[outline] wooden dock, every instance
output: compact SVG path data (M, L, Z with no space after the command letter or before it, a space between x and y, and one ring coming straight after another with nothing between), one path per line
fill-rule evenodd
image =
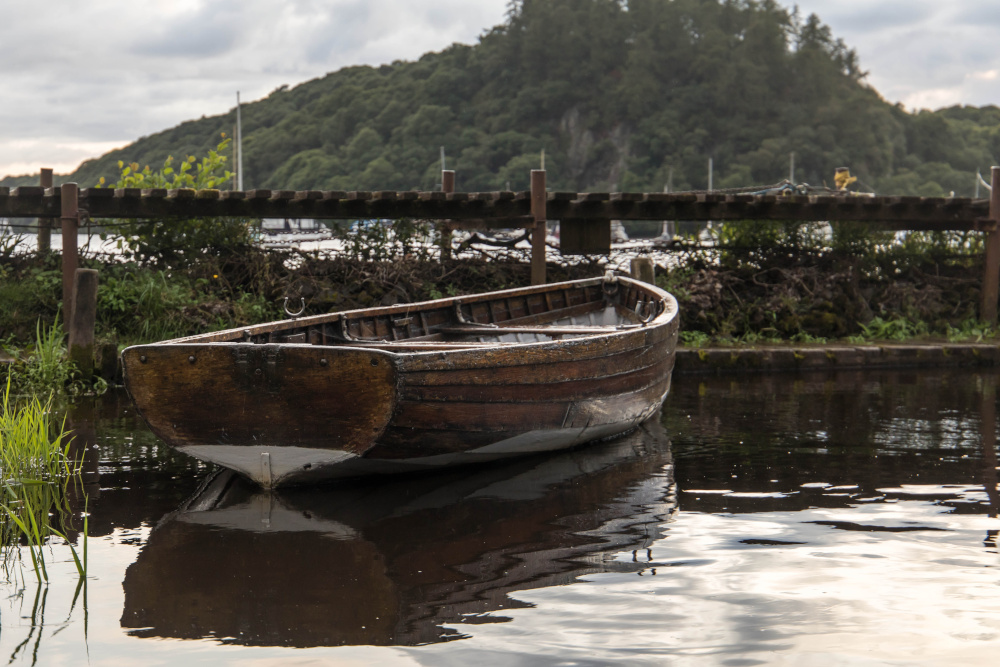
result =
M452 191L454 171L442 171L442 191L340 191L144 189L81 188L71 183L47 188L45 169L38 187L0 188L0 218L59 218L63 232L64 303L71 304L72 286L77 263L76 234L70 232L101 219L160 219L231 217L294 219L375 220L419 219L436 221L443 258L450 254L450 230L523 227L532 231L532 285L545 283L545 221L558 220L562 224L561 250L566 254L596 254L610 250L611 220L745 221L749 220L860 222L878 231L979 231L987 234L980 318L995 323L1000 285L1000 167L992 167L992 199L870 196L845 192L819 195L735 194L719 192L651 193L608 193L548 192L544 170L531 171L531 191L472 193Z
M453 228L534 227L530 191L473 193L459 192L376 191L372 192L257 190L247 191L79 188L79 209L90 220L114 218L259 217L267 218L360 220L365 219L405 219L449 220ZM738 220L863 221L883 230L991 230L995 224L989 218L989 199L843 195L789 196L709 193L598 193L546 192L545 217L572 225L574 221L647 220ZM61 188L21 187L0 189L0 217L31 218L56 218L61 216Z

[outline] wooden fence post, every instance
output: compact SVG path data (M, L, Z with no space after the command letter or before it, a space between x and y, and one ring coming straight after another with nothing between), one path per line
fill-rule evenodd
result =
M51 249L51 231L52 223L50 219L46 218L38 218L36 221L37 243L37 253L40 257L49 253ZM46 189L53 187L53 170L49 168L42 168L40 172L39 186Z
M996 517L1000 510L1000 489L998 489L998 459L996 443L996 379L985 375L980 397L980 416L981 448L984 467L984 477L983 482L989 501L991 516Z
M981 319L994 325L997 321L998 292L1000 288L1000 227L1000 183L1000 167L994 166L992 170L992 191L990 201L989 217L993 221L994 227L987 235L985 255L985 270L982 288Z
M546 284L546 224L547 212L546 170L532 170L530 183L531 193L531 212L535 222L533 228L531 238L532 245L531 262L531 285L537 285Z
M632 278L646 283L655 285L655 268L653 260L648 257L633 257L631 261L630 273Z
M81 372L84 381L89 381L94 372L94 350L98 279L98 271L91 269L76 269L74 279L72 317L69 327L69 357Z
M436 224L438 235L438 242L441 260L450 259L452 256L452 230L447 221L441 221ZM454 170L442 170L442 192L447 193L453 193L455 190L456 174Z
M61 220L62 242L62 273L63 313L64 321L68 327L72 320L73 287L78 264L78 241L77 237L79 218L78 187L76 183L68 183L61 186Z

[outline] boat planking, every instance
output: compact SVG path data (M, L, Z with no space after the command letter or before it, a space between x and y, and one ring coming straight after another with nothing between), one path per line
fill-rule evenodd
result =
M678 333L678 306L673 296L651 284L610 276L415 303L298 318L126 348L122 355L126 385L140 413L157 436L180 451L239 472L267 488L348 476L412 471L568 448L629 431L656 412L669 390Z

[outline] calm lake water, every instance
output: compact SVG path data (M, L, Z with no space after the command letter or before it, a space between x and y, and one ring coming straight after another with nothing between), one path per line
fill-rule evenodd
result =
M712 378L678 377L660 418L629 436L568 453L426 476L352 483L269 495L167 449L143 427L123 393L73 407L68 418L88 448L89 563L85 587L81 587L67 546L48 549L51 582L39 587L29 566L13 566L0 591L0 658L15 664L92 665L301 665L386 663L424 665L640 664L661 665L995 665L1000 647L1000 528L995 437L997 375L964 371Z

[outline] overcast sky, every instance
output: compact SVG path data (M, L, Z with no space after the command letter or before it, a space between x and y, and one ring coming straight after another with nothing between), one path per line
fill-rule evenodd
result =
M234 105L236 89L245 101L260 99L281 84L294 85L351 64L384 64L397 59L413 59L456 41L472 44L485 29L502 22L508 0L42 0L36 3L0 0L0 175L34 173L43 165L65 174L81 161L192 118L225 112ZM958 103L980 105L1000 103L1000 52L993 43L1000 32L1000 2L986 0L798 0L803 15L815 11L847 45L856 49L870 82L887 99L910 108L937 108Z

